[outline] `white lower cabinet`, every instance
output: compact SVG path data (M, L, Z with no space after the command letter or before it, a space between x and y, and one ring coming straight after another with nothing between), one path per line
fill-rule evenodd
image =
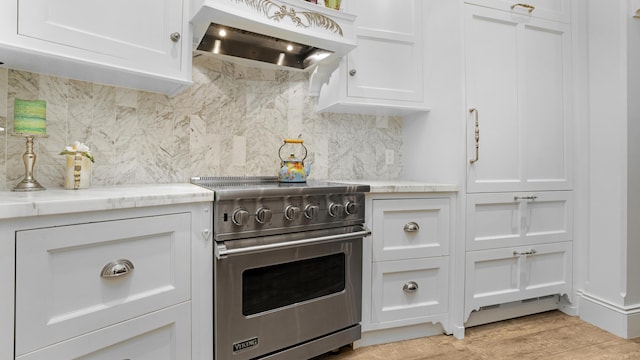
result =
M433 315L446 313L448 309L448 257L437 257L433 258L378 262L373 264L372 287L372 321L376 323L389 323L407 321L416 322L427 319Z
M165 307L190 300L190 217L188 213L177 214L18 231L16 238L16 354L20 355L33 350Z
M473 310L479 310L484 306L489 306L557 294L563 295L571 293L572 255L572 242L563 242L559 243L546 244L524 247L505 248L470 252L466 254L466 288L465 315L467 318Z
M572 191L556 191L552 192L500 193L472 194L467 195L467 221L466 251L488 249L563 241L569 241L573 239L572 223Z
M467 194L465 282L465 292L464 321L468 319L471 313L491 306L555 295L569 295L572 289L573 240L572 221L572 191L558 191L554 192Z
M373 200L373 225L373 257L374 261L380 261L400 259L420 258L447 255L449 252L450 198L432 198L430 199L395 199Z
M161 206L80 213L64 216L44 216L12 219L0 222L0 238L8 240L0 249L13 253L14 288L4 284L0 296L3 305L8 303L8 294L15 300L10 351L0 353L0 359L40 360L63 359L94 360L121 359L178 360L213 358L212 296L213 256L210 237L211 219L211 202L194 204ZM3 337L8 334L3 326Z
M442 327L449 331L450 267L450 248L453 231L452 217L453 197L448 194L391 194L370 194L367 199L367 224L372 230L371 243L365 243L363 287L363 343L367 345L391 340L399 340L429 335L429 331L442 334Z
M41 360L64 359L100 360L122 359L151 360L182 360L191 358L190 301L171 307L93 332L17 357L16 360Z

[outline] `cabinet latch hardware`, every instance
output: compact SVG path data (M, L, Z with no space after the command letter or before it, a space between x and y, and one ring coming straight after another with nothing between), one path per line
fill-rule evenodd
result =
M523 252L521 252L514 250L513 253L514 256L522 256L533 255L537 253L538 252L534 249L531 249L531 250Z
M538 197L534 195L530 195L532 196L514 196L514 200L516 201L523 200L530 200L532 201L537 199Z
M480 134L479 125L478 110L475 108L471 108L468 113L475 113L475 159L472 159L469 161L471 165L472 164L476 163L479 159L479 144Z
M171 41L176 42L180 41L181 35L179 32L175 32L170 35L170 37Z
M516 3L518 4L514 4L511 6L511 10L512 10L516 7L522 7L527 9L529 13L531 13L535 10L535 6L529 4L521 3Z

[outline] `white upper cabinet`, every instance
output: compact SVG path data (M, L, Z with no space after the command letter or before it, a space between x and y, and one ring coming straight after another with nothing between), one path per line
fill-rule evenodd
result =
M520 14L533 17L569 23L570 21L570 1L566 0L529 0L524 2L520 2L505 0L470 0L465 2L467 3L489 7L506 11L511 11L515 14Z
M465 4L465 47L467 114L467 192L569 190L571 185L571 55L570 25L563 23L517 14L513 10L505 11Z
M90 2L78 0L21 0L12 2L6 1L1 5L3 25L0 37L0 46L3 50L0 61L10 68L43 73L108 84L170 94L174 94L190 84L191 72L190 56L191 48L187 15L187 3L182 0L141 0L133 2L122 0L103 2Z
M413 0L393 1L355 2L356 7L353 11L358 14L356 30L358 35L358 48L350 53L347 59L347 67L349 71L349 77L347 82L348 94L354 97L387 100L412 101L421 101L423 92L422 77L421 10L422 4Z
M153 0L139 1L114 0L107 2L89 2L81 0L20 0L18 10L18 35L30 37L82 49L96 53L105 53L112 56L133 58L150 71L161 72L170 72L180 69L180 57L178 56L181 45L179 39L175 42L170 39L172 32L181 36L182 18L176 15L182 13L182 2L173 0Z
M348 11L356 15L356 29L357 47L341 60L339 67L331 76L327 84L321 90L318 102L318 110L329 112L345 112L399 115L428 110L424 97L423 40L423 32L424 6L421 0L382 0L376 1L352 0L347 3Z

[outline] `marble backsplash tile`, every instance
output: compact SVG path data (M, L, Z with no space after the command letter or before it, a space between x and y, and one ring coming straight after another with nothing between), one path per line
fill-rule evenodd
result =
M394 179L402 175L402 119L398 117L318 113L314 111L316 98L308 95L308 73L303 73L245 67L209 57L194 57L192 87L175 97L8 69L0 67L0 126L9 130L0 135L0 191L8 191L25 176L22 155L25 150L24 139L10 135L13 129L13 102L15 98L47 100L47 138L36 140L35 149L37 157L34 176L43 186L53 188L63 186L64 157L57 154L67 145L79 140L90 146L96 159L92 172L92 184L99 185L187 182L191 176L230 176L275 175L279 165L278 150L284 138L302 136L309 151L308 161L313 161L311 179ZM386 151L394 151L394 165L385 165Z

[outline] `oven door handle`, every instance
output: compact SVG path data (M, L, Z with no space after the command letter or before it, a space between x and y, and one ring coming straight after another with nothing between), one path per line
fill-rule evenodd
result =
M223 242L215 244L215 254L216 258L221 259L227 258L229 256L242 255L250 253L260 252L270 250L282 249L304 245L311 245L315 243L321 243L332 242L351 238L371 236L371 230L363 227L364 230L341 234L317 237L312 238L279 243L260 245L244 247L242 248L228 249Z

